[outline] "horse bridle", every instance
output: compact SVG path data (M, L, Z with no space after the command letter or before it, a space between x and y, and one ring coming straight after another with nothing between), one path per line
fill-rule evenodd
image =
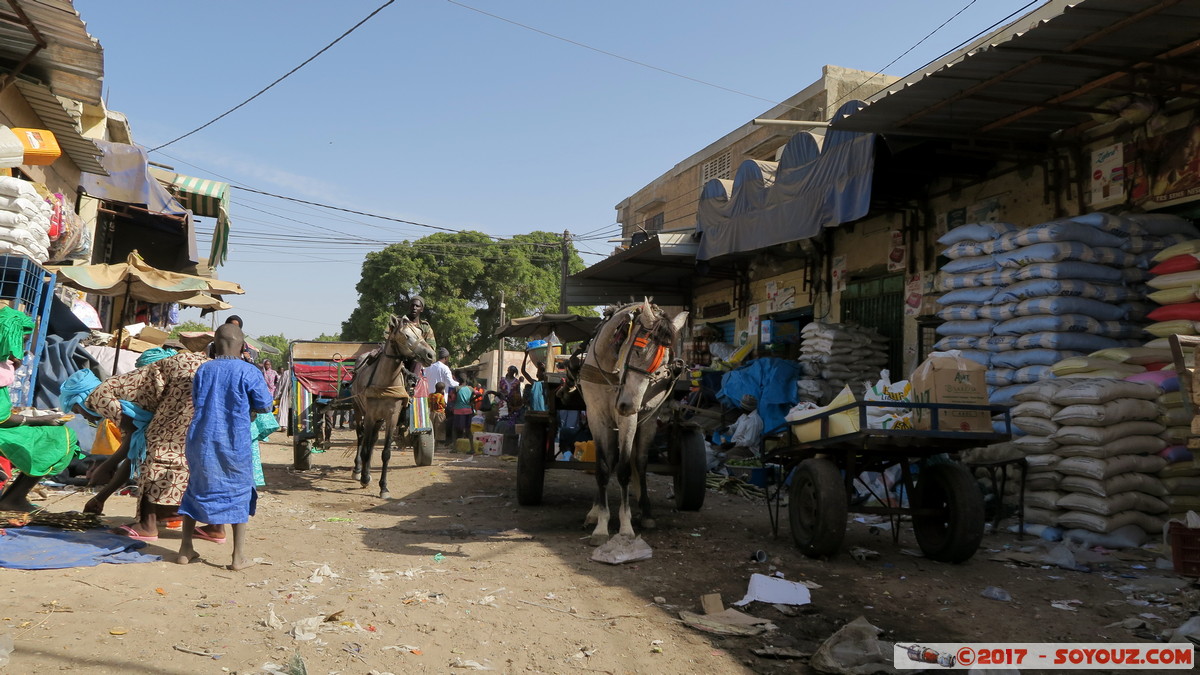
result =
M658 374L667 362L667 356L670 350L670 346L662 342L651 338L651 330L641 326L636 319L639 311L629 314L628 329L621 330L628 334L622 345L621 349L625 354L617 360L623 361L623 369L617 387L623 388L629 372L636 372L647 376L652 382L665 377ZM647 368L641 368L632 362L635 349L640 350L649 348L652 344L655 350Z

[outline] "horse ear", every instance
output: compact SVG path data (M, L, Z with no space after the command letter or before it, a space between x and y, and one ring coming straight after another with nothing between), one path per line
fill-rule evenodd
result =
M686 323L689 313L686 311L682 311L673 318L672 322L674 329L677 334L682 330Z

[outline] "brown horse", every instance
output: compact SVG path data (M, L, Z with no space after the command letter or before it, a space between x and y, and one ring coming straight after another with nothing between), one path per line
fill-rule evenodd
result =
M365 489L371 481L370 467L374 448L381 430L385 432L384 445L381 454L380 497L386 499L390 497L387 485L387 471L394 434L397 429L401 411L410 399L416 375L405 367L404 360L415 360L429 366L435 359L434 349L423 339L419 325L406 317L392 316L389 322L387 337L381 350L373 358L363 357L356 365L351 390L358 419L359 441L353 473Z
M597 497L585 520L585 526L596 523L591 539L593 545L600 545L609 538L608 480L615 469L620 484L619 535L634 536L629 502L630 484L638 492L641 524L645 528L654 528L646 482L648 449L655 433L658 409L667 401L678 373L672 363L672 353L680 330L686 321L687 312L682 312L672 320L648 300L618 308L600 325L590 345L579 376L579 381L596 447Z

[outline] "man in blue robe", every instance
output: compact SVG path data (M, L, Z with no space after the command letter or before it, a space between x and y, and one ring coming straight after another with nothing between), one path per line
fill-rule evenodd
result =
M201 365L196 372L192 392L195 412L187 433L186 456L192 472L178 512L184 516L183 540L176 563L186 564L199 557L192 541L197 520L207 523L232 525L233 553L229 569L236 570L249 566L243 552L248 518L255 513L256 498L251 422L256 414L271 411L272 398L260 370L241 359L244 336L239 326L227 323L219 327L215 334L214 359Z

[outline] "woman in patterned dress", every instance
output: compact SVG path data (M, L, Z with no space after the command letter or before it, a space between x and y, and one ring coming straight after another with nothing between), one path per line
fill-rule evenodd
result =
M193 416L192 385L195 372L209 358L200 352L185 352L156 362L137 370L105 380L86 400L86 407L103 417L117 421L122 415L121 400L129 401L152 413L153 417L146 428L146 455L138 475L139 501L137 522L117 528L114 532L138 539L152 541L157 539L159 519L175 515L188 483L189 473L185 455L186 433ZM92 482L102 484L108 481L126 452L118 451L93 476ZM197 536L220 543L224 541L223 527L214 526L197 532Z

